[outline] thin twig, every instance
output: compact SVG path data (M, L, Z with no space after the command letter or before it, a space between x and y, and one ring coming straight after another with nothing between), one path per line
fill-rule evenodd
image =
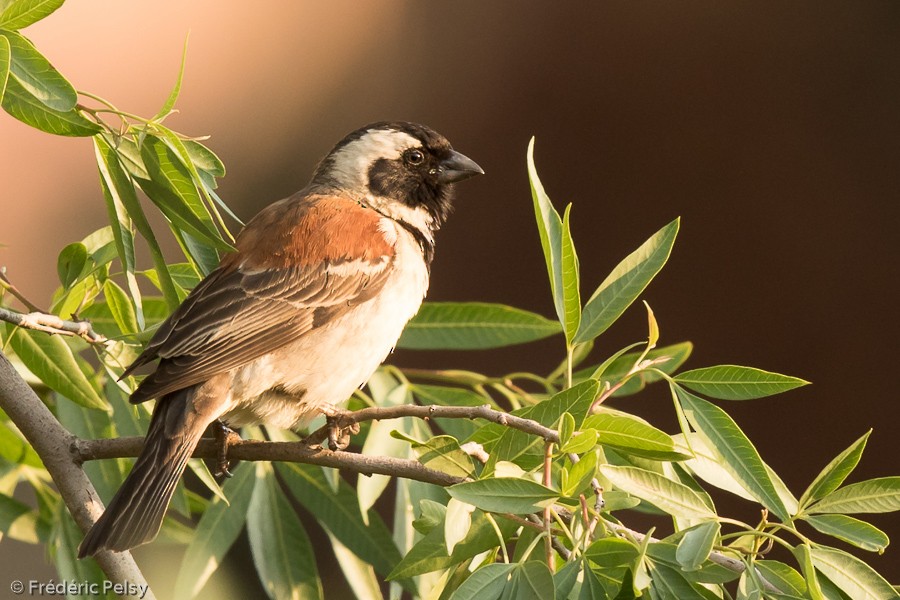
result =
M29 311L36 312L42 312L40 308L39 308L28 300L8 278L5 273L4 269L0 269L0 284L24 305Z
M108 341L106 337L94 331L90 322L86 321L71 321L62 319L55 315L39 312L21 313L0 307L0 321L5 321L26 329L41 331L46 333L80 337L92 344L104 344Z

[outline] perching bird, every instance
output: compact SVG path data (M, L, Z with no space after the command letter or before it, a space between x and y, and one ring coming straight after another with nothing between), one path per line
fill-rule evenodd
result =
M436 232L450 213L452 184L484 172L474 161L455 151L444 137L425 126L404 122L378 122L346 135L319 164L308 187L265 208L248 223L236 240L236 252L228 254L159 328L145 349L123 376L156 359L160 361L130 397L134 404L157 398L143 450L128 477L79 547L79 558L105 550L124 551L154 539L178 480L206 428L218 419L236 427L257 422L281 428L302 428L317 415L347 400L370 376L391 351L408 321L416 314L427 291Z

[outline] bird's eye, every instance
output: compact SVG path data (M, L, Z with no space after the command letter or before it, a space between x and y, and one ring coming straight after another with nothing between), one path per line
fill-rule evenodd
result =
M423 152L417 149L413 149L406 152L404 156L407 163L411 165L419 165L423 163L425 159Z

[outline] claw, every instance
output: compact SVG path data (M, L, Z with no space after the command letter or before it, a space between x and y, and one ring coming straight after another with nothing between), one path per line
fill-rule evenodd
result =
M349 445L351 436L359 432L360 428L358 423L351 421L348 423L347 415L350 414L343 411L337 411L326 415L326 426L328 430L328 439L329 447L332 451L345 450Z
M217 478L230 478L234 476L229 470L230 462L227 457L229 447L233 442L241 440L240 436L233 430L227 426L224 422L217 420L213 425L217 445L216 468L214 475Z

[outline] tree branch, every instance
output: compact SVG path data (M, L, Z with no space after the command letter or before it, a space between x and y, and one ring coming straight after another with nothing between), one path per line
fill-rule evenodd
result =
M80 337L93 344L103 344L109 341L106 337L94 331L89 321L71 321L62 319L55 315L38 312L21 313L0 307L0 321L5 321L24 328L55 334Z
M0 351L0 405L36 451L53 480L66 506L80 529L85 533L102 514L102 504L93 486L79 464L72 459L71 447L77 438L63 428L54 416L17 372L4 354ZM96 554L95 559L111 582L147 586L146 580L129 552L115 553L106 551ZM147 598L154 598L148 587Z

